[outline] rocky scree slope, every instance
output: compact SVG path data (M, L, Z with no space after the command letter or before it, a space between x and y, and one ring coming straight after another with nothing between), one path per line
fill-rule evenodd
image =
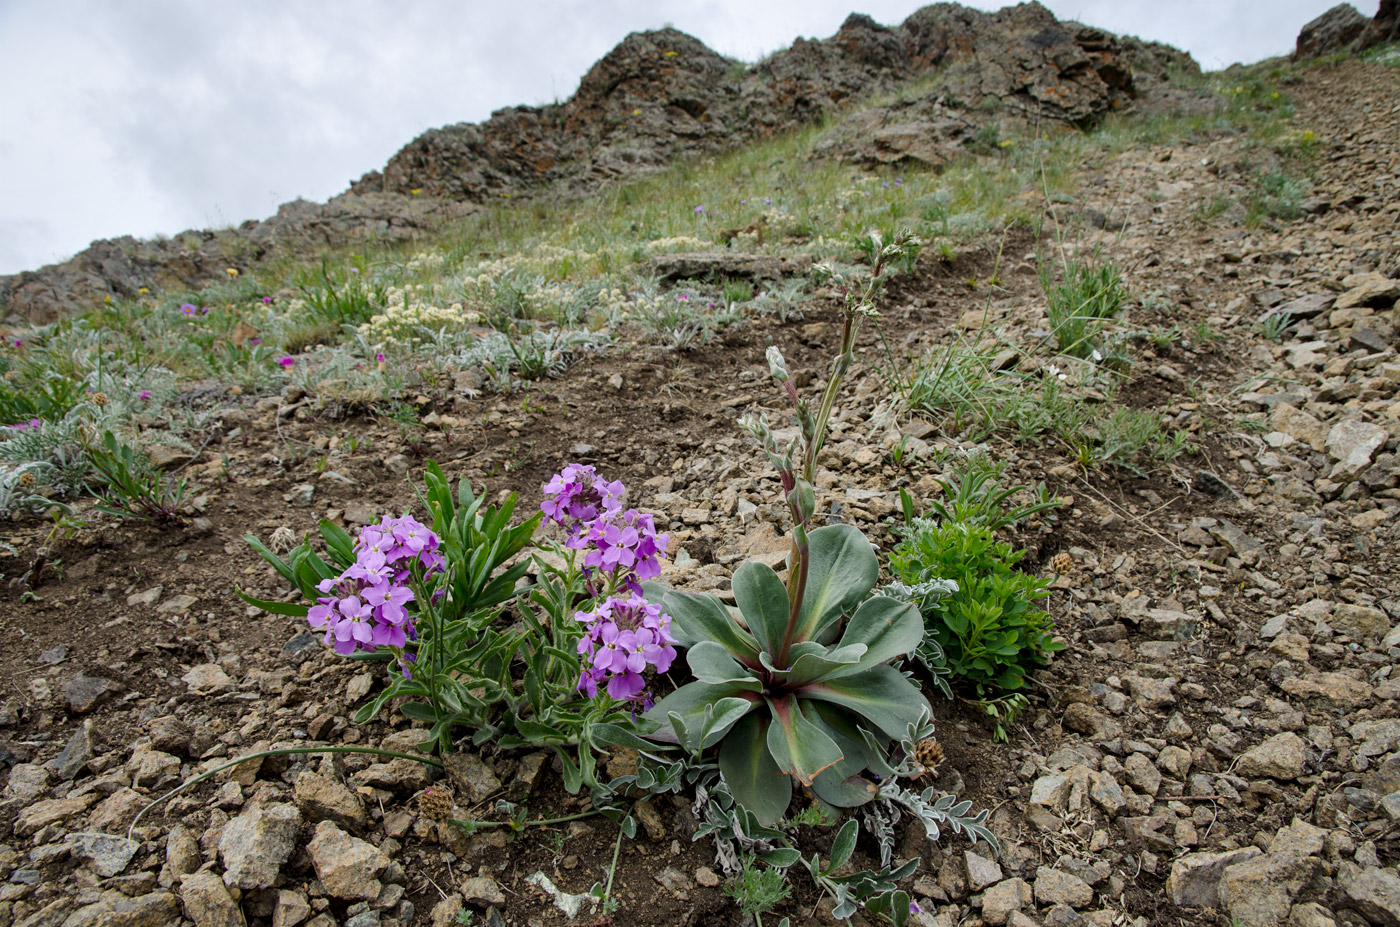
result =
M854 13L830 39L798 41L747 69L675 29L631 34L587 72L574 96L562 104L505 108L480 125L458 124L428 131L408 144L381 170L368 173L324 205L299 200L283 205L275 216L222 231L187 231L165 240L141 241L131 237L99 241L67 262L0 279L0 315L17 315L33 323L49 322L112 296L134 298L140 288L197 287L231 268L245 269L272 257L298 256L361 239L396 240L421 237L495 199L550 187L577 195L699 153L715 152L815 121L863 98L937 73L914 123L887 130L877 113L855 126L869 150L855 159L942 163L994 119L1046 119L1086 124L1137 99L1149 103L1173 96L1168 75L1199 70L1190 57L1166 46L1114 35L1057 18L1036 2L990 14L947 3L924 7L893 29Z

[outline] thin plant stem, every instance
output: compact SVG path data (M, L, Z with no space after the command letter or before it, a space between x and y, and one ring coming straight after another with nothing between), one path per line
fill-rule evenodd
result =
M571 815L553 818L522 821L509 820L505 821L464 820L452 819L448 822L456 826L470 830L474 829L506 826L517 829L529 826L545 826L569 822L595 816L602 812L598 810L591 810Z

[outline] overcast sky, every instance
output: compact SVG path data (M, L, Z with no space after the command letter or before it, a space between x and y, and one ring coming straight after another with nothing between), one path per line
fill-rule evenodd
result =
M895 26L922 4L913 0L590 0L503 3L478 0L226 0L0 0L0 275L64 259L99 237L171 235L188 228L219 227L273 214L278 204L297 197L323 201L387 159L421 130L450 123L482 120L500 106L549 102L571 96L585 70L631 31L674 25L724 54L750 62L801 37L828 37L853 9ZM1185 48L1208 70L1290 52L1299 27L1332 5L1335 0L1045 0L1056 15ZM1378 0L1361 0L1360 12L1374 16ZM994 10L1000 3L968 4Z

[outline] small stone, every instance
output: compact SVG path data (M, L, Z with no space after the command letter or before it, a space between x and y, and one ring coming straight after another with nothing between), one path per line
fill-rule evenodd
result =
M171 597L156 607L156 612L171 614L189 611L198 601L198 597L188 594L182 594Z
M353 705L365 697L371 689L373 684L373 676L369 673L361 673L351 678L346 687L346 698L347 704Z
M273 914L273 927L296 927L304 921L310 915L311 909L306 898L301 892L283 889L278 891Z
M294 806L282 802L266 805L256 805L228 822L220 838L218 848L225 869L224 880L226 884L243 889L264 889L274 885L281 867L290 856L295 846L296 833L302 817Z
M126 603L128 607L143 606L153 606L158 602L163 591L163 585L157 585L146 590L127 596Z
M389 865L390 859L373 845L347 834L330 821L322 821L317 825L314 836L307 848L319 880L331 896L342 899L373 900L383 888L378 878Z
M1174 861L1166 885L1167 894L1174 905L1215 908L1218 902L1218 885L1225 868L1263 855L1257 847L1249 846L1241 849L1224 852L1187 854Z
M215 663L206 663L191 668L182 678L191 693L199 695L212 694L229 690L234 687L234 683L221 666Z
M431 927L454 927L459 923L458 919L465 906L462 897L454 893L438 901L434 906L430 914Z
M85 811L99 799L99 794L90 792L80 795L40 801L25 806L19 811L14 824L14 832L16 836L27 836L51 824L57 824L76 814Z
M1372 866L1365 869L1358 877L1342 880L1341 886L1348 904L1372 923L1381 927L1400 927L1400 878L1392 871Z
M1167 775L1180 781L1185 781L1192 765L1191 752L1180 746L1167 746L1159 753L1156 764L1159 769Z
M123 871L140 847L139 842L127 838L100 833L84 832L69 835L67 839L71 853L74 857L88 860L96 873L103 878L109 878L117 875Z
M1004 877L1001 867L995 862L970 851L964 851L964 860L969 888L974 892L979 892L991 885L1001 881Z
M1326 437L1326 450L1338 462L1329 475L1330 480L1346 483L1354 480L1369 466L1376 451L1383 446L1389 438L1389 431L1382 426L1357 419L1348 419L1332 427Z
M1235 769L1237 775L1246 778L1265 776L1285 780L1293 780L1302 775L1306 764L1306 749L1303 739L1289 730L1269 738L1240 756Z
M1161 773L1148 757L1140 753L1133 753L1123 763L1125 775L1130 785L1139 792L1151 796L1155 796L1161 787Z
M1092 802L1098 806L1110 818L1116 815L1126 807L1127 802L1121 787L1114 776L1105 772L1091 772L1089 779L1089 796Z
M60 754L46 763L45 768L60 779L66 781L71 781L84 769L96 753L96 745L94 741L92 720L87 720L75 731Z
M462 879L459 883L458 888L461 895L468 904L481 905L497 905L504 904L506 899L503 891L495 879L488 875Z
M1072 785L1069 779L1062 775L1053 774L1040 777L1033 782L1029 801L1031 805L1044 807L1053 811L1062 812L1066 806Z
M124 831L151 800L149 796L130 788L122 788L108 796L95 807L89 816L88 825L90 830L112 833L118 833Z
M1342 673L1332 672L1323 672L1290 677L1285 679L1279 684L1283 691L1300 698L1319 698L1342 705L1356 705L1370 698L1373 691L1369 685Z
M5 804L26 805L34 801L47 790L50 775L46 767L26 763L13 766L3 795Z
M176 876L187 875L196 871L202 863L202 855L198 841L185 825L177 825L171 830L166 843L166 864Z
M294 486L291 491L284 494L282 498L287 504L298 507L308 507L313 504L316 488L314 484L306 483Z
M186 917L193 921L197 927L244 927L244 919L238 903L234 901L223 881L214 872L204 871L185 876L180 885L180 897Z
M298 777L295 784L295 803L306 819L312 822L328 820L348 829L355 830L363 828L368 822L369 818L363 802L358 795L342 784L331 779L308 770Z
M1372 643L1378 641L1390 631L1390 620L1384 611L1374 607L1350 603L1339 603L1334 610L1328 622L1335 630L1346 634L1350 637L1361 642Z
M99 900L77 909L61 921L40 921L44 925L62 923L63 927L173 927L180 922L180 908L176 896L166 891L156 891L133 898L122 897L116 893L104 893Z
M1031 885L1020 878L1012 878L1001 882L988 888L982 896L982 917L985 922L996 927L1005 924L1012 912L1031 907L1035 901Z
M1093 901L1094 893L1091 887L1081 879L1073 875L1051 867L1042 866L1038 868L1034 888L1035 901L1041 905L1064 904L1077 909L1086 906Z
M181 767L180 758L149 748L135 752L128 766L132 769L134 782L137 787L144 788L156 786L168 777L178 777Z
M191 732L184 721L172 714L154 719L148 728L152 745L155 749L177 756L188 755Z
M721 884L721 879L710 867L699 867L694 874L695 880L700 886L710 888L716 887Z
M502 784L493 771L479 756L469 753L455 753L446 758L447 776L459 794L463 795L470 804L479 804L498 794L502 789Z

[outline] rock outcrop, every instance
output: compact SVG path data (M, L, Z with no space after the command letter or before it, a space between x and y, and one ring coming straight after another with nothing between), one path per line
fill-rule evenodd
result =
M1350 3L1338 4L1305 25L1297 36L1294 58L1301 59L1349 51L1362 51L1386 43L1400 41L1400 0L1382 0L1374 18L1369 20Z
M364 238L398 240L417 236L499 197L549 188L580 195L610 181L659 169L678 158L735 147L840 110L859 98L921 80L911 105L866 111L838 130L827 153L866 165L907 161L938 167L993 120L1046 119L1085 125L1139 97L1140 82L1154 101L1173 70L1199 70L1187 55L1159 44L1119 39L1101 30L1061 21L1034 1L989 14L947 2L921 8L895 28L854 13L829 40L803 40L749 68L725 58L687 34L671 29L631 34L589 70L573 97L560 104L503 108L484 123L451 125L425 132L394 155L382 170L369 172L324 205L295 200L271 218L220 231L188 231L168 239L140 241L130 237L99 241L68 261L0 279L0 314L44 323L111 298L134 298L141 288L199 287L233 269L244 270L273 255L301 255Z

